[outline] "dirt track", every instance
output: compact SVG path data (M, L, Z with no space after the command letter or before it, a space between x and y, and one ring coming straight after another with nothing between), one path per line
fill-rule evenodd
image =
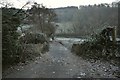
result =
M30 64L24 65L20 64L19 66L15 66L10 68L11 69L6 70L5 73L6 75L3 77L8 78L82 78L86 77L91 78L89 77L100 78L102 77L107 78L113 78L115 77L114 72L115 71L119 70L119 67L113 65L108 62L102 62L98 60L99 61L88 61L81 58L71 53L70 50L59 43L57 42L52 42L50 45L50 49L47 53L42 55L41 57L37 57L35 61L28 63ZM8 73L10 74L7 74Z

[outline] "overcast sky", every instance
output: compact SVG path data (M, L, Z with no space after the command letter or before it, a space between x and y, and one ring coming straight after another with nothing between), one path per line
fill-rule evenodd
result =
M19 8L24 5L27 1L33 1L41 4L41 3L45 6L49 8L55 8L60 7L73 6L86 5L92 4L105 3L112 3L114 1L120 1L118 0L0 0L2 1L6 1L12 3L15 7Z

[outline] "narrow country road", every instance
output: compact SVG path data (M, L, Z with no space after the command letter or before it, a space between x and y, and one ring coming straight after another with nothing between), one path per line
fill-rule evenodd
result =
M111 64L107 62L102 62L98 60L99 61L88 61L81 58L71 53L69 49L57 42L53 42L51 43L50 44L50 48L49 52L48 52L44 54L40 57L37 57L36 60L26 65L21 65L12 67L6 71L6 75L3 77L8 78L82 78L86 77L91 78L91 77L98 78L102 77L106 78L113 78L116 76L112 73L115 73L113 72L120 69L118 67Z

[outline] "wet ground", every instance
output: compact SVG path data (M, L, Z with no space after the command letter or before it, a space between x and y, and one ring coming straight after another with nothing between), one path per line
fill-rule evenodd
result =
M5 71L5 74L4 72L3 77L8 78L85 78L83 77L92 78L90 77L95 78L114 78L116 77L115 72L118 71L119 71L119 67L109 63L110 62L103 62L99 60L95 61L95 60L88 61L77 56L72 53L71 53L70 49L69 45L70 46L72 42L58 39L56 39L56 41L51 42L50 45L50 49L47 53L42 55L41 57L37 57L35 61L29 62L30 63L25 65L21 64L20 64L17 66L12 67ZM59 41L62 41L63 44L59 43Z

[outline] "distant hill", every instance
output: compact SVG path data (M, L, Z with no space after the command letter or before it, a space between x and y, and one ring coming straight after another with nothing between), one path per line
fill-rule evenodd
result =
M57 15L56 21L55 21L59 26L56 32L57 33L61 33L72 34L76 33L80 35L90 35L98 32L102 29L109 26L117 26L118 35L120 35L119 30L120 30L118 26L118 3L114 3L116 2L109 4L107 4L107 3L95 5L81 6L79 8L75 6L67 7L55 8L53 9Z
M75 12L78 11L78 7L74 6L68 6L70 7L65 7L55 8L53 9L57 15L57 19L56 22L59 23L63 22L67 22L71 21L72 18Z

